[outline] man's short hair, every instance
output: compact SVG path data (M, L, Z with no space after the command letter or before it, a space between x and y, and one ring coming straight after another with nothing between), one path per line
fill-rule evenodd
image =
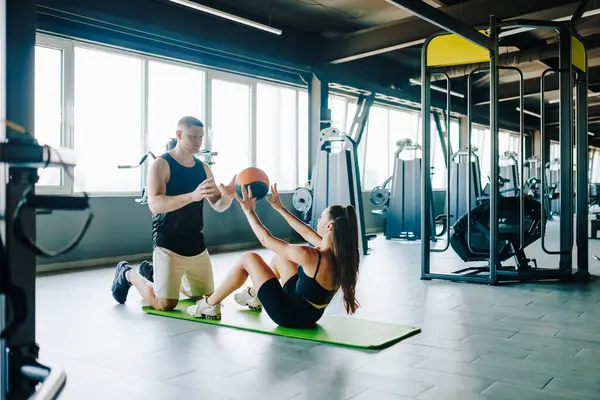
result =
M194 126L197 127L204 127L204 125L198 118L191 116L184 116L179 120L177 125L177 129L180 130L184 128L190 128Z

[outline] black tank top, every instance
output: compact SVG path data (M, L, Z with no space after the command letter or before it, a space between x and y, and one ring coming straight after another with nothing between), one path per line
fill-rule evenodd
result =
M206 249L203 234L203 209L204 199L199 202L193 202L177 210L160 214L153 214L152 220L153 236L153 245L165 248L183 256L192 256L200 254ZM180 164L169 154L165 153L160 157L167 161L170 171L170 178L166 185L166 196L174 196L192 192L196 189L198 185L206 179L206 172L202 162L196 159L194 167L187 167Z
M328 290L322 287L316 280L317 273L318 273L321 261L321 254L319 250L317 250L318 254L318 262L314 276L312 278L307 275L301 265L298 269L298 281L297 281L295 293L318 308L324 308L329 304L338 290Z

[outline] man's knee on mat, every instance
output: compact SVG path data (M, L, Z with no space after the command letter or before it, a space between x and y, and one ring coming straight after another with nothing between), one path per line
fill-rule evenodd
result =
M176 307L178 303L178 299L155 298L153 308L160 311L170 311L176 308Z

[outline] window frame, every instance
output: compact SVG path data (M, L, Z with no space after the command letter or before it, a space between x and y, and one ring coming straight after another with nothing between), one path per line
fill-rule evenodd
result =
M255 166L256 164L256 100L256 82L253 82L253 79L246 76L215 70L207 70L205 77L205 109L206 115L205 119L206 135L209 139L207 141L206 146L212 145L212 127L213 123L212 118L212 102L213 80L218 80L245 85L249 86L250 90L249 95L249 102L250 108L249 112L250 120L249 134L248 141L249 145L248 154L249 166ZM218 162L218 155L216 162Z
M208 120L209 111L207 103L208 89L208 74L209 70L193 63L185 62L180 62L170 59L143 55L142 87L142 138L141 142L142 150L142 154L146 154L150 150L149 145L149 120L148 122L149 108L150 78L150 61L155 62L172 65L172 66L192 69L203 73L203 77L202 86L199 90L203 93L202 106L202 114L199 118L203 119L205 126L205 138L202 146L209 149L212 142ZM147 185L148 173L151 162L145 162L142 167L141 176L141 184L140 189ZM113 192L118 194L123 192Z
M46 47L63 51L62 68L63 91L62 102L62 119L61 146L73 149L75 132L74 133L75 61L74 51L76 47L123 56L140 60L142 64L142 91L141 152L140 157L148 151L148 122L149 62L153 61L196 70L203 72L203 87L199 89L204 95L202 107L204 115L208 116L207 103L207 89L208 73L213 71L194 63L151 55L141 53L131 50L103 44L98 44L75 39L67 39L42 33L36 33L36 46ZM69 167L69 174L62 172L61 186L36 186L36 191L41 194L72 194L76 192L76 186L74 180L74 167ZM149 164L145 163L141 168L140 189L136 191L91 191L85 192L91 197L138 197L142 187L147 184L147 175ZM207 135L207 147L211 136ZM235 77L240 77L234 74L226 74ZM251 78L241 77L249 80Z
M258 84L262 85L294 90L295 96L295 121L294 138L295 146L294 163L295 167L294 180L295 189L280 189L278 186L278 192L292 194L299 187L303 186L304 182L300 182L300 128L299 124L300 118L300 95L301 91L307 92L309 90L290 85L258 79L254 79L253 85L253 99L256 99L258 95ZM253 124L253 149L255 156L252 166L257 167L257 147L258 132L257 128L258 124L257 117L258 102L254 101L254 105L253 109L255 120ZM310 126L309 130L308 134L310 134Z
M144 60L144 56L136 52L118 48L117 47L98 44L77 40L71 40L72 44L72 52L73 56L71 65L72 65L71 77L72 83L72 105L73 109L72 116L72 123L70 148L74 148L75 136L74 124L75 94L75 47L79 48L113 54L140 60L142 67L140 79L141 79L142 95L142 118L140 131L142 136L141 141L142 145L146 142L144 138L145 134L144 130L147 124L144 121L147 99L147 93L145 83L145 78L147 74L146 68L147 64ZM140 186L138 191L84 191L90 197L138 197L142 188L145 184L144 179L145 175L144 171L147 167L147 163L141 167L140 176ZM76 190L77 186L74 181L71 187L71 193L82 193L82 190ZM140 157L146 152L144 151L140 155ZM73 177L75 176L73 171Z
M74 96L74 50L73 41L43 34L37 34L35 47L43 47L62 51L61 68L61 84L61 122L60 143L61 147L69 148L73 148L74 120L74 106L73 102ZM74 167L69 167L65 170L61 171L61 181L60 185L35 185L35 192L44 195L72 195L74 184L73 180L74 174Z

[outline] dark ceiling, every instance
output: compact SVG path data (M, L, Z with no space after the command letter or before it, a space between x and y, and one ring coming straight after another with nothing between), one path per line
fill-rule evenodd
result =
M316 44L318 63L324 68L355 68L369 71L368 65L381 83L413 97L419 96L419 88L408 82L412 78L419 79L421 46L424 39L440 29L383 0L195 0L203 4L278 27L286 34L302 36ZM503 19L524 18L548 20L569 20L581 4L583 15L575 25L578 33L583 37L588 50L589 66L588 77L590 93L589 104L589 131L595 133L590 142L600 141L600 96L594 97L592 91L600 91L600 0L579 1L557 0L422 0L426 3L471 26L486 27L491 13ZM558 66L557 34L553 31L534 30L506 36L501 41L503 53L511 53L503 60L522 69L525 76L526 109L535 114L540 113L539 78L545 69ZM518 85L515 74L503 73L500 86L501 118L516 122L518 118ZM546 106L549 126L553 127L558 119L558 104L553 101L557 98L558 81L549 78L547 83ZM486 114L486 102L489 96L488 79L483 75L474 82L473 100L479 112ZM466 93L466 69L453 68L453 91ZM525 123L530 127L539 126L539 118L527 114ZM466 101L455 97L455 104L465 108Z

